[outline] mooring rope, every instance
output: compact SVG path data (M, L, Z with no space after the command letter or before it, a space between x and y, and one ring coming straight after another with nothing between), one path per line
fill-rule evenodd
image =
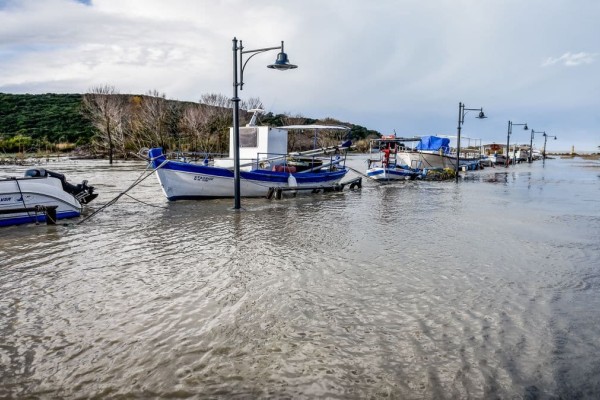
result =
M142 176L146 173L147 169L144 171L142 173L126 190L120 193L114 198L85 218L77 223L77 225L81 224L85 222L90 219L101 211L116 203L119 199L129 191L142 182L169 161L165 159L160 165L152 170L152 171L142 178Z
M34 217L32 217L30 213L27 209L27 204L26 206L25 198L19 183L19 179L15 177L15 181L21 197L21 201L23 204L24 209L25 209L28 216L31 220L33 218L35 223L39 224L37 213L37 211L35 212Z
M128 194L124 194L128 197L135 201L148 206L157 208L168 209L168 207L151 204L135 198L132 196Z

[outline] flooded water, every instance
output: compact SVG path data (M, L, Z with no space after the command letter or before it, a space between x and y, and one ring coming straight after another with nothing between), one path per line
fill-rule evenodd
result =
M233 200L167 202L153 176L83 224L10 226L0 230L0 398L230 398L559 399L596 399L600 392L600 162L556 159L468 173L460 182L403 182L385 185L363 180L363 189L277 200L242 199L243 212L233 212ZM70 181L90 180L100 194L86 215L112 200L144 172L145 164L130 162L109 167L105 160L53 163L46 168L65 173ZM1 166L0 175L21 175L25 168ZM365 170L364 156L350 160L355 169Z

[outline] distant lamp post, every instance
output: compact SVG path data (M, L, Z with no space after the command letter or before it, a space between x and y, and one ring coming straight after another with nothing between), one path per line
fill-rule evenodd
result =
M513 122L509 120L508 123L507 141L506 152L506 167L507 169L510 163L510 152L509 148L510 142L510 136L512 133L512 126L524 126L524 130L528 130L529 129L527 125L527 123L513 123Z
M546 153L546 147L547 139L548 137L553 138L555 139L553 140L557 140L557 137L555 136L548 135L544 132L543 134L544 138L544 142L542 154L543 160L545 163Z
M461 131L461 127L464 122L464 117L468 111L479 111L477 118L482 119L487 118L484 113L482 108L479 109L465 108L465 105L461 102L459 102L458 129L457 127L457 149L456 158L455 175L455 179L458 183L458 178L460 158L460 149Z
M529 152L528 163L532 163L533 159L533 149L532 145L533 145L534 134L534 130L532 129L531 131L530 146ZM538 131L538 133L542 133L544 135L546 134L545 131L541 132Z
M238 47L238 41L234 36L233 41L233 98L231 99L234 103L233 111L234 157L234 209L241 209L240 170L239 145L239 105L240 99L238 96L238 88L243 91L243 72L248 62L254 55L272 50L280 50L274 63L267 66L269 68L279 70L286 70L298 68L297 66L290 63L287 55L284 51L284 42L282 41L280 46L264 48L252 50L245 50L240 39ZM244 62L242 57L245 54L251 54ZM238 51L239 53L239 65L238 62ZM239 82L238 79L238 71L239 73Z

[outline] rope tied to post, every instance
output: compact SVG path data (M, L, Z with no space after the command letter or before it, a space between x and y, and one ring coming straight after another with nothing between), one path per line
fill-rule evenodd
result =
M126 195L131 198L138 201L126 193L142 182L154 173L159 169L163 167L168 161L166 158L159 166L155 168L149 173L145 176L143 176L147 171L147 169L143 171L141 175L124 191L120 193L114 198L85 218L77 223L77 225L81 224L87 221L93 217L100 212L116 203L122 196Z

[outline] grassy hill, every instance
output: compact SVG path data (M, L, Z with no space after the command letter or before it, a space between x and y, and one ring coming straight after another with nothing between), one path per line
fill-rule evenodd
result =
M0 137L9 138L19 135L30 137L34 140L44 140L51 143L67 142L76 143L87 143L94 134L94 130L90 123L83 117L80 111L82 95L78 94L42 94L38 95L24 94L10 94L0 93Z
M228 98L222 95L206 96L218 100L217 104L204 103L202 104L167 100L164 96L108 94L106 98L112 99L120 110L118 121L113 121L113 145L116 156L123 156L142 147L158 145L168 148L180 147L189 149L222 152L228 147L227 133L231 122L231 109L227 106ZM91 152L99 156L105 155L108 147L106 133L102 131L106 123L92 117L84 99L90 95L74 94L14 94L0 93L0 152L34 152L43 149L68 149L84 145ZM320 123L351 126L351 137L356 140L380 134L364 127L328 118L321 120L268 113L260 118L260 123L273 126ZM296 150L312 146L312 132L305 137L296 134L290 144ZM189 109L204 110L195 116L204 118L202 123L191 126L189 121L184 118ZM241 110L241 126L252 116Z

